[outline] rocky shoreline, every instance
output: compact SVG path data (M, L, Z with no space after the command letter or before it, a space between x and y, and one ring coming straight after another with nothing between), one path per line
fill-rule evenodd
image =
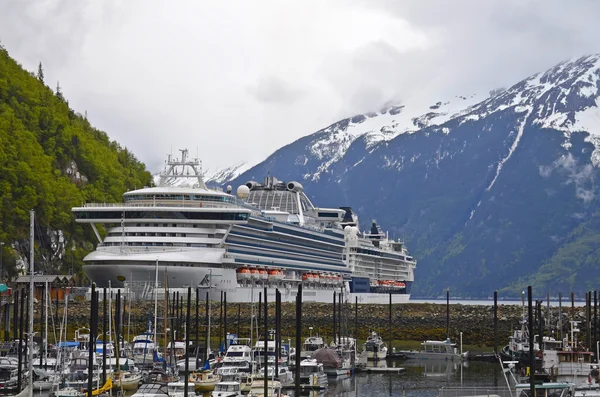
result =
M427 303L392 304L391 330L393 340L411 341L442 340L446 338L446 305ZM494 343L493 322L493 306L451 304L449 333L452 340L457 342L462 331L464 344L486 347L492 347ZM358 339L365 340L370 331L375 331L388 341L390 337L389 305L358 305ZM313 327L313 333L318 333L329 341L332 335L333 321L333 313L332 304L318 303L303 303L302 323L303 335L309 335L309 327ZM522 316L522 307L518 305L507 305L499 304L498 315L498 344L499 348L505 345L508 337L519 327ZM227 304L227 330L232 333L240 332L241 336L249 336L251 311L250 304ZM132 303L130 337L145 331L149 316L152 320L153 302L141 301ZM69 335L73 335L76 329L89 326L90 302L70 302L68 309ZM283 303L281 329L285 339L295 334L295 303ZM343 311L344 322L342 332L353 336L355 327L355 312L354 305L346 304ZM562 312L565 331L569 320L585 321L585 308L577 307L573 310L569 307L563 307ZM218 302L211 302L211 335L218 336L220 310ZM199 308L200 340L204 334L204 302L200 302ZM183 325L186 307L182 307L179 323L173 319L175 328L179 328L179 335L183 336ZM268 327L274 329L275 304L269 304L269 316ZM191 325L191 335L195 338L195 302L192 302ZM551 323L555 326L558 322L558 307L551 307ZM35 307L35 323L38 330L41 323L39 307ZM580 341L584 338L586 329L581 323ZM129 315L127 309L123 321L127 326ZM159 303L159 317L164 312L162 303ZM58 315L62 318L63 308L60 306ZM100 303L100 318L102 315L102 303ZM238 305L240 316L238 329ZM545 306L542 315L546 319ZM159 323L159 331L163 328ZM261 331L265 327L261 324Z

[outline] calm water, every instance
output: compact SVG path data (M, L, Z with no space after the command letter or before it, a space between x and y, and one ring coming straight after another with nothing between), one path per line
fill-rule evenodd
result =
M387 365L406 368L406 372L400 374L394 373L360 373L354 376L336 380L329 377L329 387L327 391L318 395L328 397L379 396L433 397L438 395L440 388L477 387L482 391L475 394L486 394L486 388L507 387L499 365L495 363L473 362L461 363L427 360L422 361L412 360L398 360L396 361L388 361Z
M493 306L493 299L470 300L466 299L458 299L454 300L450 297L450 304L475 305ZM416 299L411 298L409 303L419 303L446 304L446 299ZM520 305L522 304L520 300L498 300L499 305ZM563 308L572 306L571 305L570 297L563 297L562 302L562 306ZM550 299L550 305L554 307L558 307L559 303L558 299ZM585 306L585 301L577 300L574 303L575 306ZM546 300L543 300L543 307L547 306ZM525 300L525 305L527 305L527 300Z

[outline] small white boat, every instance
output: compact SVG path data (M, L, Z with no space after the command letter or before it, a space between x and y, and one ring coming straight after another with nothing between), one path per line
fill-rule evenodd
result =
M140 388L130 397L169 397L168 393L168 389L166 385L155 383L148 383L140 386Z
M380 336L376 332L372 331L364 345L364 349L367 353L367 359L372 360L382 360L386 358L387 354L387 347Z
M185 387L185 382L172 382L167 384L167 389L169 397L184 397L186 388ZM187 387L189 397L195 396L195 388L194 390L195 385L189 381Z
M446 339L445 341L441 341L427 340L420 344L422 347L420 351L401 351L408 359L426 359L449 360L455 360L459 361L465 359L469 353L467 352L460 354L457 350L455 343L451 343L450 339Z
M114 389L128 391L137 389L142 379L142 373L134 373L127 371L121 371L114 374L113 378Z
M215 385L215 387L211 394L211 397L238 397L243 396L241 390L241 386L240 382L234 381L221 381Z

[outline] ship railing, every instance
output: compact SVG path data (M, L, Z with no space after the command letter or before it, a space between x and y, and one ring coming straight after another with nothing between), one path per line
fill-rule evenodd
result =
M438 393L438 397L513 397L512 391L505 387L493 387L477 386L475 387L443 387L439 389Z
M198 202L184 203L186 204L178 203L164 203L159 203L87 203L83 204L83 208L104 208L127 207L142 207L146 208L155 207L162 207L185 208L230 208L235 206L228 205L224 205L208 204L204 203L200 206Z

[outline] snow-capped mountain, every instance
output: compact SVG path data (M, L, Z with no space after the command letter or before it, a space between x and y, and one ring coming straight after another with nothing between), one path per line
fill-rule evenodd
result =
M251 165L245 162L240 162L232 166L222 169L210 170L212 169L204 169L202 172L204 182L210 186L217 186L236 178L251 167ZM171 186L193 186L198 182L196 177L191 176L188 178L172 178L167 180L166 183ZM153 174L154 184L159 186L160 178L160 173Z
M600 208L598 196L600 157L600 56L592 55L564 62L546 71L527 78L505 90L494 90L492 95L467 95L441 100L410 100L370 113L347 118L281 148L266 159L230 182L235 186L250 180L261 180L269 173L279 179L301 181L312 200L319 206L352 206L365 222L375 218L396 237L403 239L419 262L414 292L418 295L438 295L452 287L454 295L489 296L495 289L514 296L530 282L538 293L580 291L594 288L600 281L600 272L594 264L600 261Z
M245 162L239 162L233 166L213 171L209 169L205 174L205 180L207 184L214 185L218 185L234 179L252 167L252 165Z

